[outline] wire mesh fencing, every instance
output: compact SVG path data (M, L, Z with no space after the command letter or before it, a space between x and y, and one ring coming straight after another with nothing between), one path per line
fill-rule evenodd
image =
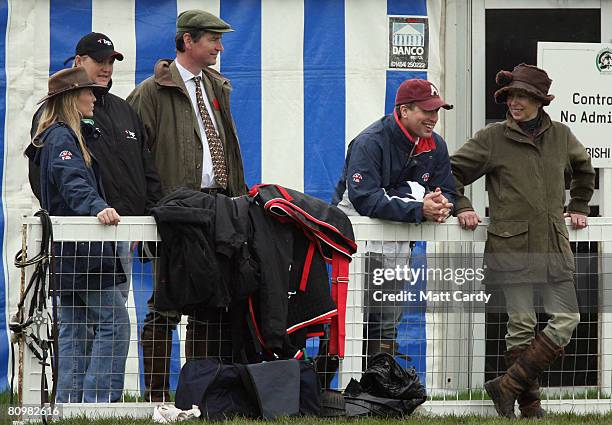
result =
M494 413L482 385L507 370L503 354L506 350L507 316L503 291L484 285L483 253L487 234L487 220L473 232L461 230L453 218L444 224L406 224L352 217L358 251L351 261L346 316L346 351L336 374L326 379L330 386L343 389L353 377L358 380L368 364L368 357L380 351L392 353L401 366L415 369L429 396L424 407L434 413ZM148 217L124 218L119 226L105 228L89 218L53 218L57 271L57 311L55 317L50 306L45 312L50 322L58 321L59 341L54 361L58 362L58 402L69 404L87 402L119 408L150 406L150 401L172 401L181 366L187 358L227 357L226 347L232 342L224 320L204 315L150 314L154 283L159 273L160 243L154 220ZM612 407L612 333L610 263L612 218L592 218L587 230L569 230L576 270L574 280L581 319L563 353L540 378L543 403L549 410L606 411ZM22 404L40 403L42 369L35 344L22 345L17 374ZM37 252L41 237L40 221L29 217L23 222L24 242L29 256ZM545 303L536 292L537 330L546 325ZM312 338L307 345L307 355L316 356L320 339ZM8 290L22 292L32 272L25 268L22 285ZM28 331L39 340L49 339L42 327ZM45 371L51 381L49 367Z

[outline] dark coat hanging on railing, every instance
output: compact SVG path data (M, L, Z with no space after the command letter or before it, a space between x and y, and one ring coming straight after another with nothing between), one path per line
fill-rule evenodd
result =
M155 307L160 310L177 310L188 315L197 309L226 308L246 303L249 314L255 319L257 337L266 349L282 357L292 357L297 349L288 339L288 333L327 322L338 313L330 293L329 280L324 255L331 257L329 247L312 244L306 231L291 221L266 211L263 205L246 196L231 198L220 195L215 196L187 189L180 189L162 200L158 206L152 209L161 238L159 274L154 300ZM346 248L349 260L354 248L352 227L347 217L335 207L318 200L320 210L334 209L330 217L343 220L340 228L347 233L346 237L331 238L332 244L352 244L353 248Z

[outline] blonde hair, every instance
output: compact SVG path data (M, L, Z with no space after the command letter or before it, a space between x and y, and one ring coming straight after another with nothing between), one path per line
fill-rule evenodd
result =
M41 134L49 127L55 123L60 122L64 123L76 134L78 145L80 148L85 162L87 166L91 166L92 158L82 135L80 122L83 114L77 109L77 99L82 90L71 90L55 96L47 100L42 113L40 117L38 126L32 142L36 147L41 147L42 145L37 144L37 137Z

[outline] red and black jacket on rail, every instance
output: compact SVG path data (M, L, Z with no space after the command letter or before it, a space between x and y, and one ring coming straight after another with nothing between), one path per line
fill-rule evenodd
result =
M292 223L298 236L294 239L295 261L299 263L297 270L293 270L288 300L289 308L287 333L290 334L303 328L330 322L330 354L344 355L345 322L346 300L348 284L348 265L356 248L352 226L347 216L335 206L330 205L319 199L278 185L256 185L249 192L249 196L270 215L276 218L280 223ZM311 304L328 294L328 278L326 264L331 265L332 272L331 293L335 309L327 311Z
M253 337L263 350L278 358L294 357L302 346L299 338L291 340L291 335L305 335L320 330L320 324L331 323L331 354L344 355L344 317L349 260L356 249L351 222L339 209L311 196L278 186L253 187L250 196L231 198L220 195L216 197L187 189L181 189L168 196L153 210L164 245L161 256L163 277L156 287L155 307L162 309L173 309L188 313L196 309L227 306L238 325L231 331ZM332 265L333 276L331 289L326 264ZM234 342L241 339L233 335ZM245 313L250 320L244 320Z

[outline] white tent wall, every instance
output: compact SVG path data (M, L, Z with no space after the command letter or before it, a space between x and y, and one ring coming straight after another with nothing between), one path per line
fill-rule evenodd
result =
M358 132L390 110L397 85L405 78L427 77L437 84L449 102L456 103L454 83L445 66L445 45L453 46L453 37L447 35L449 26L444 16L449 5L458 6L461 2L438 0L337 0L322 2L311 0L259 0L179 0L175 1L95 0L88 2L64 0L3 0L0 5L7 15L4 49L5 53L6 89L5 96L2 204L4 217L3 263L5 302L4 334L0 333L0 389L6 389L9 359L7 321L18 299L20 275L13 265L14 254L21 246L20 225L22 216L30 214L38 208L29 188L26 160L22 152L28 142L32 115L36 109L36 102L45 94L49 73L63 57L51 57L53 48L69 53L83 33L73 31L91 22L90 30L102 32L110 36L126 59L115 64L112 92L124 98L141 79L152 71L148 58L142 59L142 44L147 43L149 55L160 51L158 58L173 50L172 40L154 40L158 30L153 20L158 19L166 32L170 32L174 17L167 16L169 10L177 14L191 8L201 8L222 16L236 26L235 36L242 40L253 39L262 45L260 51L239 52L228 33L223 39L228 41L217 68L231 75L234 92L232 100L250 185L261 181L278 183L328 199L338 176L347 144ZM389 30L389 15L425 15L429 18L429 65L426 72L388 70ZM234 61L228 60L238 53L255 55L261 59L259 69L237 69ZM317 109L317 101L325 112L326 103L331 102L338 111L326 121L312 111ZM318 75L322 81L329 79L329 87L339 89L326 98L317 85ZM457 109L443 114L437 129L441 134L450 134L445 125L449 115L461 112ZM253 26L238 24L243 12L260 18ZM329 43L328 32L342 28L337 43ZM252 85L256 78L260 88L243 95ZM260 118L253 125L248 110ZM318 27L316 19L324 19L325 24ZM325 56L331 50L338 60ZM328 42L316 45L319 37ZM330 137L323 137L328 127Z
M6 95L5 99L6 109L4 120L4 145L2 199L4 216L3 245L4 286L6 298L6 324L19 299L20 273L13 265L14 254L21 248L21 218L34 212L35 206L29 185L27 160L22 153L29 142L29 134L32 115L36 108L36 103L46 91L49 65L49 50L41 47L47 45L44 41L37 43L41 35L49 34L49 1L28 1L15 1L8 3L8 18L5 37ZM4 340L0 342L0 360L3 367L9 363L8 340L4 334ZM0 378L0 387L4 387L7 381ZM42 38L48 39L48 35ZM6 329L8 335L8 325Z
M304 187L303 175L304 171L304 77L303 73L304 59L304 5L300 2L284 2L281 0L262 3L262 30L261 34L262 44L262 102L265 106L262 110L262 181L284 181L289 186L302 191ZM279 117L285 117L284 125L277 125ZM292 93L291 99L287 99L286 93ZM263 50L263 46L269 47Z

